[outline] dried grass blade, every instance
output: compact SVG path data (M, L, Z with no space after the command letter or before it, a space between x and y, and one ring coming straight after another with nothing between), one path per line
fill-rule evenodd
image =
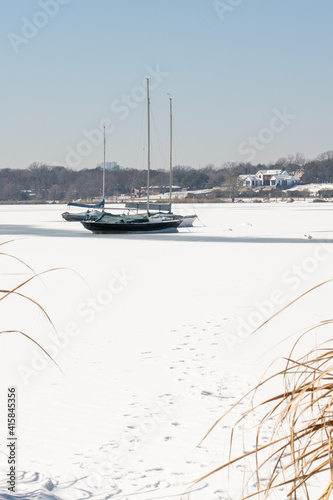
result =
M36 301L30 297L13 290L0 290L0 293L4 293L7 296L11 294L14 294L31 302L37 306L42 312L45 316L54 329L55 329L55 327L50 317L44 308Z
M21 331L17 330L6 330L4 331L0 331L0 334L11 333L18 333L23 336L30 340L32 342L40 348L46 355L57 367L62 373L64 373L63 372L58 364L46 350L36 341L30 336L27 334Z
M308 290L293 300L285 306L270 317L255 329L252 333L253 334L255 333L270 321L275 317L277 316L287 309L296 302L314 290L328 283L333 281L333 279L329 279L319 284Z

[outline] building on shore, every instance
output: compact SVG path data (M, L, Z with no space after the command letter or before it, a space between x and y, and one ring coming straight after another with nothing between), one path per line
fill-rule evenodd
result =
M249 188L264 187L268 187L284 189L292 187L300 182L300 178L294 175L290 175L283 167L282 169L260 170L255 174L251 175L240 175L239 177L244 187Z

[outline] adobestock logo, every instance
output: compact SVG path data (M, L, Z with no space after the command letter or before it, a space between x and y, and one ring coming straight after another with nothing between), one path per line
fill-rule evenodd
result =
M106 134L112 133L115 129L115 116L122 121L128 118L132 110L136 109L139 104L146 99L146 78L150 78L150 90L156 89L170 73L161 70L160 65L156 64L155 68L148 66L146 68L146 75L143 80L141 85L137 85L132 88L130 92L123 94L118 98L113 100L110 107L113 119L107 118L103 118L100 122L98 126L90 130L84 129L81 132L84 138L79 141L75 147L70 146L66 146L66 152L65 165L70 168L74 168L79 166L84 158L90 156L94 148L102 144L104 135L103 128L105 127Z
M92 152L94 148L102 144L104 139L104 126L105 128L105 133L108 134L114 131L115 128L110 119L105 118L99 123L98 127L94 128L90 130L84 129L81 132L84 138L78 142L75 148L70 146L66 146L66 152L65 165L70 168L74 168L80 165L83 159L89 156Z
M110 485L113 485L112 474L116 468L128 465L129 458L128 451L132 454L152 435L163 425L171 419L172 413L170 405L167 401L157 401L152 411L135 426L127 426L128 435L119 441L119 445L108 454L105 459L94 464L95 471L92 475L88 475L85 480L86 489L110 488Z
M214 0L213 2L213 6L215 10L221 21L225 21L225 15L234 11L236 6L237 7L243 3L243 0L227 0L225 1L221 0Z
M115 269L111 271L107 285L99 290L95 296L90 296L78 305L75 311L75 315L64 327L62 331L52 331L48 333L50 342L44 346L45 350L43 353L35 350L31 351L31 357L28 363L24 364L20 364L17 368L19 374L24 385L28 385L42 372L49 367L50 363L49 355L55 360L68 347L75 338L82 334L82 326L90 324L99 315L109 310L118 295L123 293L135 278L129 274L125 268L119 270Z
M256 136L250 136L244 141L240 143L237 149L241 155L246 155L246 161L250 162L256 159L257 153L263 151L268 144L272 143L276 135L284 131L290 123L297 116L287 112L286 106L285 105L281 111L273 108L273 115L269 122L268 126L261 129Z
M23 24L19 34L12 32L7 33L7 37L15 53L17 54L21 46L26 44L37 35L40 29L45 27L49 22L50 19L55 17L59 12L62 5L68 4L71 0L40 0L39 3L41 10L36 11L30 20L26 17L22 17L21 20Z
M275 288L265 298L260 301L255 301L252 309L246 318L238 317L233 332L222 332L223 339L227 349L231 354L235 352L235 349L245 342L257 329L262 326L276 314L295 301L295 296L290 295L291 292L300 291L302 287L311 276L313 277L321 265L326 261L333 258L333 246L330 242L326 242L315 245L311 254L303 258L300 262L296 262L281 275L281 288Z

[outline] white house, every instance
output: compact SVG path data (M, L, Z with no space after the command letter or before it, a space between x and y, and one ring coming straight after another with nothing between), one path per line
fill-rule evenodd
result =
M285 189L286 188L291 187L300 182L300 178L296 176L291 175L282 168L280 169L260 170L254 175L240 175L239 178L242 182L244 187L254 188L260 186L267 186Z
M258 186L261 185L260 180L256 175L239 175L239 178L243 184L244 187L248 187L253 188Z

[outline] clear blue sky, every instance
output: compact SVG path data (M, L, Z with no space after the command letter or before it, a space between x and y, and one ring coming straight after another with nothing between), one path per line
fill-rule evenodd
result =
M34 162L66 165L76 169L92 168L104 159L100 128L107 119L107 161L117 161L121 166L142 168L146 165L144 148L146 119L145 78L150 73L152 115L152 168L167 168L169 104L168 93L173 95L174 163L200 167L211 163L218 167L229 161L275 162L279 158L299 151L309 158L333 148L333 29L333 0L50 0L0 0L1 61L0 167L23 168Z

